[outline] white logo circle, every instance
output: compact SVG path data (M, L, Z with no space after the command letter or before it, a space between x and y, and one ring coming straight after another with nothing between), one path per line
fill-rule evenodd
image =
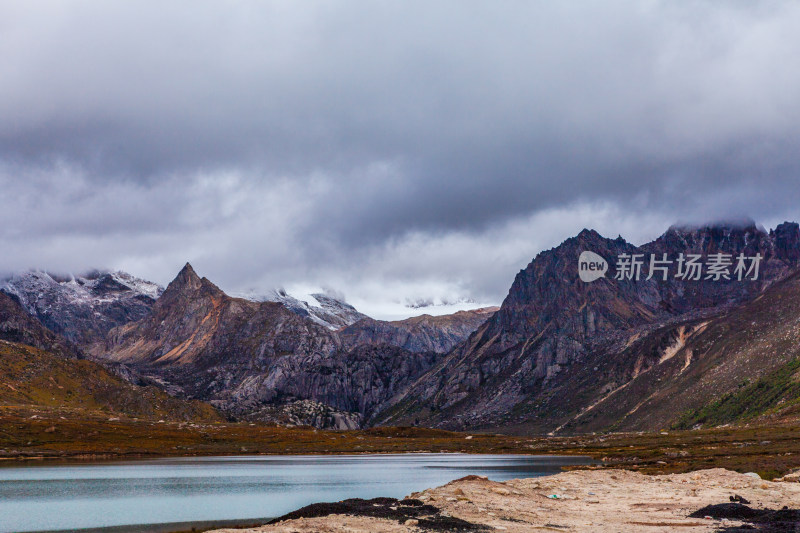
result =
M608 269L608 263L602 256L590 251L583 251L580 255L578 262L578 271L580 279L585 282L591 282L605 276Z

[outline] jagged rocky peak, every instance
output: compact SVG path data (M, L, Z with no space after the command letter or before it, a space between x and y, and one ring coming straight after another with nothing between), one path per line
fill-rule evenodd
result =
M606 239L601 235L595 230L593 229L584 228L575 238L581 242L592 241L600 239Z
M147 314L164 289L156 284L120 271L106 271L94 270L82 275L61 275L38 270L32 270L15 274L0 282L0 291L12 296L32 315L39 319L47 328L82 346L101 340L110 329L128 322L138 320Z
M14 274L3 280L0 289L10 294L16 294L26 307L32 306L37 296L52 291L58 291L76 301L80 300L88 303L97 298L114 298L115 294L128 293L132 295L155 300L160 296L164 289L156 283L150 282L121 271L92 270L86 273L78 275L53 273L40 270L31 270Z
M518 273L500 310L491 321L499 331L505 332L511 337L524 337L537 334L554 321L558 322L557 327L593 334L597 329L613 329L647 321L658 310L646 303L653 300L653 284L616 283L606 277L589 284L581 282L577 277L578 258L583 251L591 251L606 259L613 268L617 256L624 253L633 253L637 248L620 238L612 240L604 237L594 230L584 230L556 247L539 253L529 265ZM563 321L576 322L568 325ZM582 327L580 321L587 327Z
M800 259L800 230L796 222L784 222L769 232L749 218L735 222L724 222L691 227L686 226L671 228L656 240L641 247L644 253L667 254L673 256L683 253L688 254L699 254L706 258L709 254L724 253L736 257L742 254L747 257L761 256L762 260L759 270L759 282L749 286L724 280L720 283L701 283L690 286L689 290L697 293L718 291L722 288L733 289L747 289L734 298L740 300L749 295L752 289L761 290L766 286L787 276Z

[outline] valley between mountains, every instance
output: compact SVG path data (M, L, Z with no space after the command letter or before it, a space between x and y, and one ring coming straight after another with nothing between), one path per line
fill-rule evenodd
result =
M585 230L551 250L541 252L516 276L501 307L387 322L368 318L346 303L328 295L315 295L313 305L277 291L269 299L232 297L186 264L166 289L122 272L94 272L78 277L61 277L38 271L19 273L3 281L0 296L0 362L3 409L60 409L76 418L121 417L180 423L231 423L357 430L383 426L407 426L528 436L671 430L749 424L792 425L800 418L800 226L788 222L768 231L749 222L670 228L660 238L640 246ZM587 284L577 278L577 258L587 249L609 260L612 272L621 254L696 254L704 259L718 253L763 257L758 278L685 281L672 276L633 280L606 276Z

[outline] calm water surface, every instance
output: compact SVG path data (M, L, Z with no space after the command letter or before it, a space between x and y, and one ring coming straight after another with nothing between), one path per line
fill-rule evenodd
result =
M494 481L557 473L563 465L590 463L591 459L576 457L445 454L404 454L400 455L198 457L81 464L7 466L0 468L0 533L90 528L123 525L276 517L311 503L357 497L368 498L380 496L399 497L470 474L485 475Z

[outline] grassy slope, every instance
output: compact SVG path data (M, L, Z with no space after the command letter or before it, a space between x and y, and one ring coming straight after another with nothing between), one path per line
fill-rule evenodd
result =
M0 341L0 406L31 409L42 408L52 412L62 412L70 418L79 417L83 413L112 414L146 418L172 420L197 420L208 421L221 420L220 416L213 408L200 402L189 402L173 398L154 387L140 387L130 384L111 374L98 364L87 360L63 358L30 346Z
M730 392L719 399L703 407L684 414L674 426L679 429L687 429L697 425L720 425L748 421L760 416L789 416L797 411L800 406L800 359L795 359L752 383L748 379L742 382L738 390Z
M68 458L105 456L111 458L146 456L273 454L311 454L433 452L554 454L587 455L603 461L603 466L633 469L645 473L684 472L703 468L722 467L742 472L756 471L766 478L776 477L800 466L800 454L797 449L800 428L795 425L778 425L771 427L745 427L661 433L631 433L566 437L520 437L474 434L469 439L465 434L439 430L388 427L359 431L323 431L306 428L291 428L246 424L216 423L156 422L152 420L110 419L106 417L60 418L64 414L41 409L31 418L31 411L0 407L0 457L9 459L31 457Z
M162 422L102 417L65 418L43 409L34 413L29 409L0 408L0 457L70 457L86 455L134 456L205 455L254 453L275 454L308 454L417 452L530 453L531 439L505 436L475 435L468 440L464 434L418 428L380 428L358 431L324 431L311 428L292 428L241 423Z

